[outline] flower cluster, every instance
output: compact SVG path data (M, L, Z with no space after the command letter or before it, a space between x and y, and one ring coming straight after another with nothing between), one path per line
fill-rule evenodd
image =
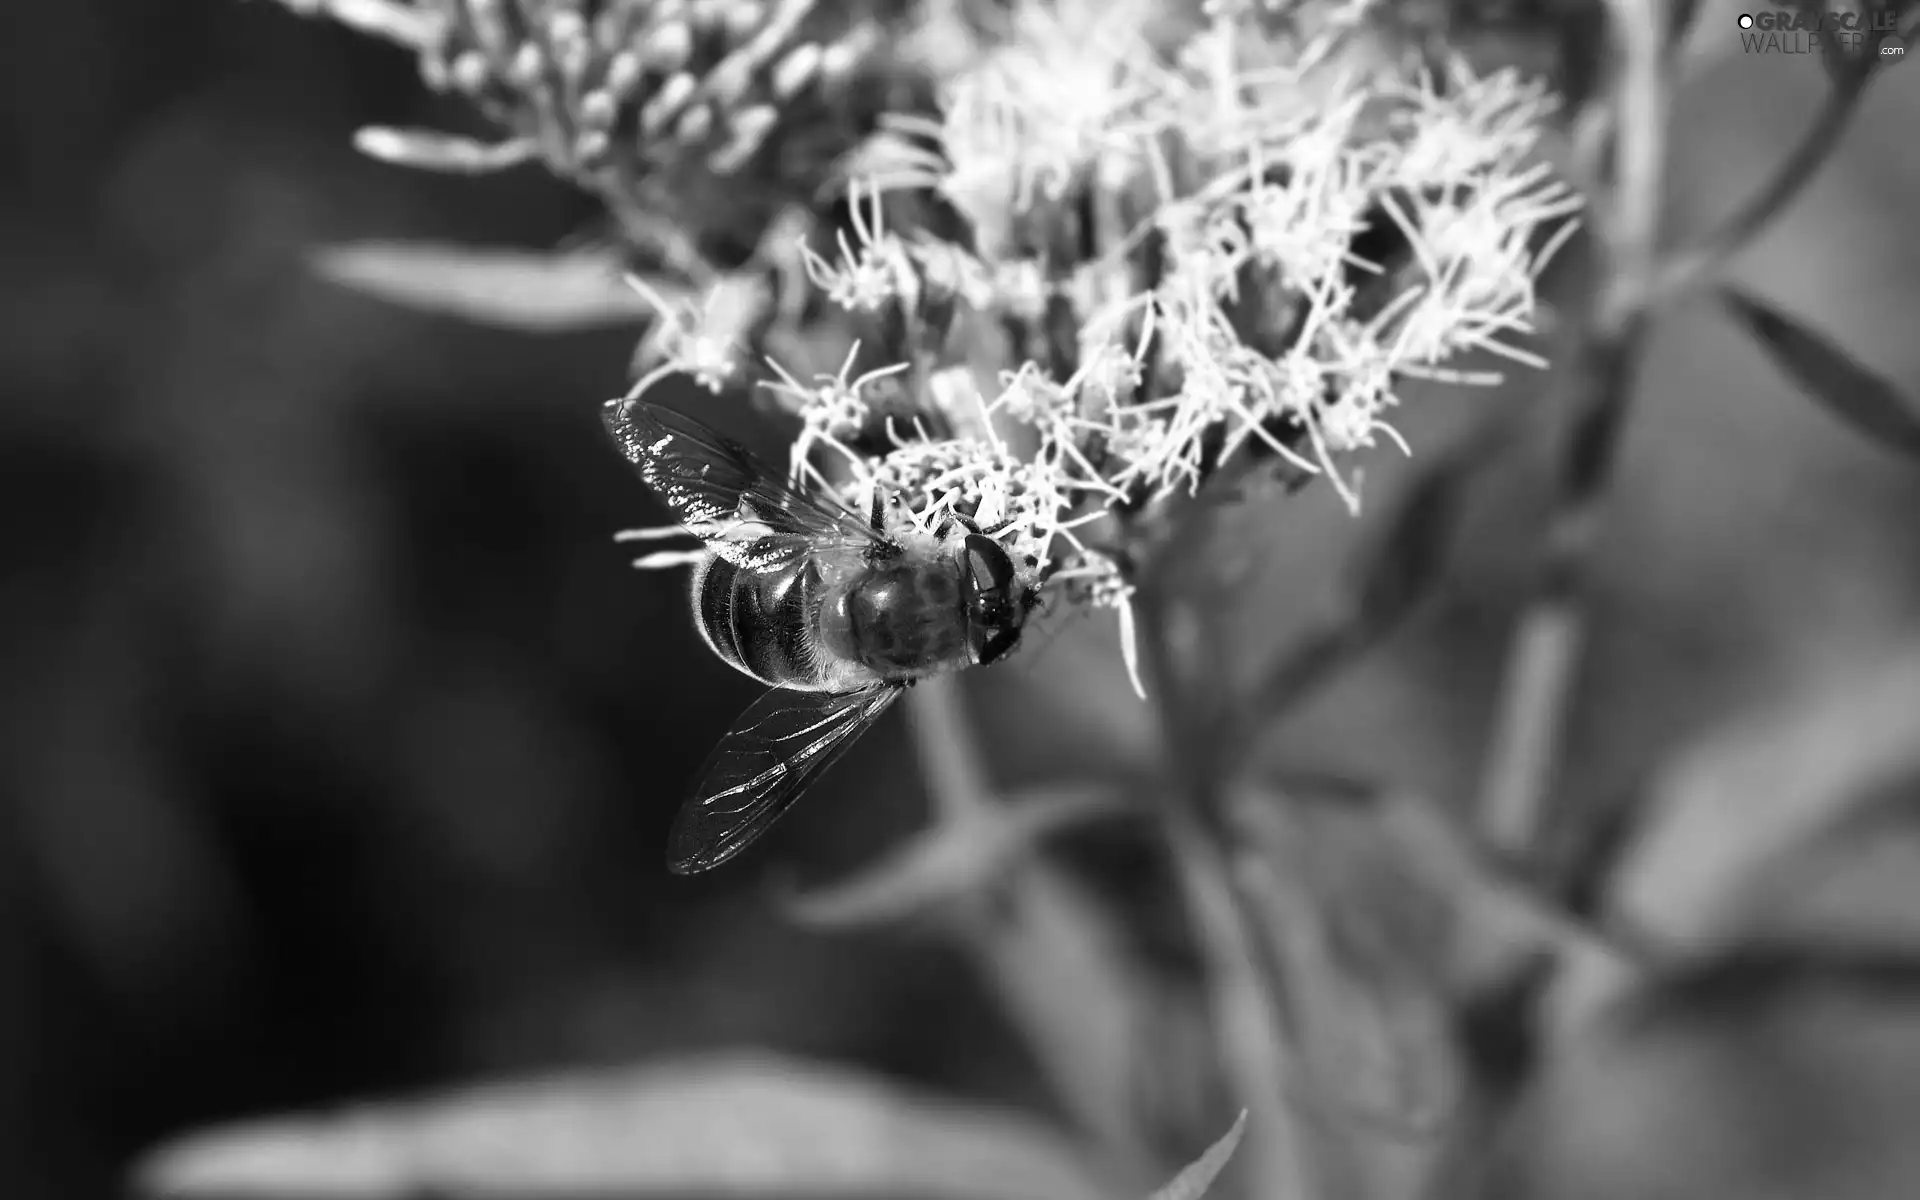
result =
M1531 331L1536 274L1573 229L1579 199L1531 155L1552 97L1511 72L1480 77L1461 64L1351 51L1367 29L1364 5L1289 11L1284 22L1265 6L1220 4L1181 25L1142 0L1125 21L1090 0L1016 4L1005 39L948 82L938 115L895 120L865 148L840 224L794 250L809 286L841 320L809 322L809 339L851 347L840 370L803 383L776 361L768 392L801 420L795 475L852 495L878 485L904 496L911 511L1012 517L1001 536L1087 602L1124 605L1129 590L1115 565L1075 534L1086 523L1196 489L1227 460L1264 456L1325 479L1351 503L1359 501L1342 459L1381 440L1406 448L1389 420L1404 379L1492 380L1456 365L1472 352L1539 366L1516 341Z
M763 228L784 206L807 203L828 178L835 162L871 130L880 113L901 102L900 89L877 77L886 60L879 52L914 6L903 0L822 3L815 0L281 0L297 12L324 13L401 43L417 53L423 79L434 91L464 97L506 132L495 144L418 130L364 130L361 148L390 161L445 170L488 171L532 160L604 197L615 216L645 227L670 222L710 255L722 255L741 228Z
M767 363L756 392L798 418L794 479L854 499L881 490L918 529L956 511L991 529L1036 576L1091 604L1125 607L1130 582L1083 528L1197 490L1226 463L1268 460L1323 479L1357 505L1347 456L1382 441L1406 448L1390 421L1406 379L1497 379L1460 367L1467 354L1539 365L1516 341L1532 331L1535 276L1572 231L1579 200L1533 153L1553 96L1512 71L1487 74L1396 40L1368 0L1207 0L894 0L833 8L806 0L416 0L300 0L430 18L432 32L416 36L429 79L470 95L551 164L632 208L654 208L706 232L722 225L751 250L693 271L697 300L673 309L641 283L661 316L642 351L640 388L682 372L712 390L749 383L749 363ZM777 212L744 222L716 179L770 158ZM831 145L832 168L795 169L791 146Z

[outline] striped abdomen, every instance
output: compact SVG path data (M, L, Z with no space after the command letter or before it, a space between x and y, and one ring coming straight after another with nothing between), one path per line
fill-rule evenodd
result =
M951 557L903 558L875 565L832 562L824 574L820 558L806 555L772 570L748 570L714 554L697 569L692 583L696 624L715 653L738 670L770 686L809 691L849 691L881 682L901 682L973 663L958 563Z
M814 646L823 582L815 560L804 556L774 570L746 570L718 555L712 555L695 571L692 587L696 624L714 652L729 664L769 686L803 690L841 690L847 682Z

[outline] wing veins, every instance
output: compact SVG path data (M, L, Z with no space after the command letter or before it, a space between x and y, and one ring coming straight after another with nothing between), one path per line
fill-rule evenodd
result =
M883 685L851 693L798 693L774 688L754 704L714 751L702 773L702 783L676 819L670 838L669 867L681 874L707 870L736 855L759 836L798 799L812 778L829 767L880 717L905 688L896 685ZM753 772L746 778L715 788L742 767ZM812 739L789 754L780 749L802 737ZM778 732L781 721L804 721L791 731ZM742 801L721 806L744 795Z
M793 545L782 548L782 556L808 551L817 542L870 545L887 541L869 523L833 497L805 493L742 446L694 418L637 398L625 397L603 406L603 423L624 456L688 531L710 544L749 545L754 525L766 530L759 537L794 537Z

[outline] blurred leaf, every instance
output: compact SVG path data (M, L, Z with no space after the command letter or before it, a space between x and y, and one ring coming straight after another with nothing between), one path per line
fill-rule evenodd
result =
M1624 858L1613 891L1613 905L1665 944L1679 948L1718 943L1747 928L1745 913L1771 889L1781 857L1831 827L1871 795L1863 789L1920 765L1920 650L1912 650L1838 672L1831 678L1734 719L1667 768L1652 786L1650 810L1640 833Z
M1254 925L1298 1064L1296 1094L1322 1134L1313 1140L1316 1176L1339 1181L1333 1190L1358 1197L1399 1194L1416 1172L1423 1142L1455 1104L1460 1085L1446 1021L1446 965L1467 901L1449 879L1435 879L1431 862L1409 861L1384 819L1389 801L1337 802L1293 793L1242 793L1232 812L1240 853L1234 874Z
M1489 1178L1467 1193L1495 1200L1800 1200L1864 1200L1911 1195L1920 1173L1920 1143L1912 1135L1913 1114L1920 1109L1920 1027L1915 1000L1920 978L1913 960L1838 952L1830 947L1742 946L1706 958L1643 989L1561 1040L1499 1139Z
M1697 21L1701 5L1701 0L1671 0L1667 17L1667 42L1674 47L1684 46Z
M1819 885L1803 859L1857 869L1830 851L1829 837L1874 797L1873 786L1920 766L1920 651L1910 649L1885 661L1841 670L1831 678L1734 718L1663 768L1647 789L1637 827L1623 851L1607 892L1607 907L1619 921L1668 954L1684 956L1761 930L1787 928L1806 920L1816 904L1854 913L1847 921L1873 921L1858 897L1836 897L1833 885ZM1559 985L1553 1018L1563 1026L1580 1027L1637 982L1631 975L1596 970L1570 973ZM1833 923L1832 913L1809 923Z
M1728 288L1721 291L1722 302L1767 349L1772 357L1806 392L1859 431L1911 457L1920 458L1920 405L1851 357L1847 352L1797 321L1742 292Z
M455 174L487 174L509 169L538 157L538 145L529 139L514 139L497 143L486 143L465 137L428 130L376 127L358 129L354 139L355 148L368 156L390 164Z
M1756 1013L1782 994L1801 994L1827 988L1858 989L1910 1004L1920 999L1920 955L1828 939L1801 943L1768 932L1674 967L1614 1014L1613 1020L1629 1024L1680 1017L1713 1021Z
M1199 1158L1185 1168L1164 1187L1154 1192L1148 1200L1199 1200L1206 1195L1216 1178L1230 1160L1244 1134L1248 1114L1243 1109L1227 1133L1206 1150Z
M1229 813L1236 849L1235 878L1263 947L1301 1069L1298 1096L1306 1116L1317 1118L1316 1169L1342 1196L1395 1197L1410 1194L1443 1148L1441 1135L1466 1115L1468 1068L1456 1036L1455 1013L1502 987L1544 954L1576 963L1615 957L1610 950L1505 876L1429 798L1360 782L1332 778L1290 781L1279 789L1247 788L1234 797Z
M441 22L435 13L392 0L280 0L286 7L303 17L325 16L365 34L385 39L407 48L424 51L429 48L442 33Z
M1099 1143L1109 1160L1130 1178L1153 1179L1146 1157L1150 1143L1141 1104L1143 1086L1154 1086L1156 1098L1180 1091L1167 1080L1165 1035L1171 1024L1164 1020L1149 1023L1156 982L1134 956L1120 922L1086 887L1044 858L1017 867L992 904L972 905L957 924L960 935L1062 1106Z
M1920 959L1920 753L1914 761L1851 790L1840 816L1767 867L1768 886L1748 888L1742 926L1757 935L1831 946L1877 947L1889 953L1897 950Z
M788 898L782 908L796 922L813 929L844 929L900 921L982 893L1038 847L1039 842L1066 828L1127 811L1126 797L1110 785L1099 783L1065 783L1027 789L983 810L971 811L936 824L869 869L841 883Z
M274 1118L194 1135L163 1148L138 1167L138 1181L150 1193L164 1196L336 1197L670 1195L912 1197L930 1200L1096 1200L1104 1195L1071 1147L1036 1118L921 1095L861 1073L767 1055L741 1054L631 1070L489 1085L423 1102L373 1104L335 1116Z
M995 856L981 851L997 839L1009 857L996 868L1000 885L945 906L946 926L972 954L1063 1108L1098 1142L1111 1164L1130 1179L1151 1179L1136 1089L1144 1056L1139 1045L1142 1009L1153 984L1131 961L1114 917L1094 897L1045 857L1017 853L1033 839L1015 833L1016 811L994 794L988 762L960 690L953 681L933 680L917 689L910 703L911 724L936 826L926 837L972 846L973 869L984 870ZM1118 790L1089 784L1081 795L1096 808L1120 799ZM1069 813L1083 801L1068 796L1062 805ZM925 880L904 872L913 884ZM1051 823L1042 813L1038 827Z
M623 279L621 263L609 252L560 254L407 241L370 241L323 248L313 254L314 271L323 278L409 308L458 317L488 327L540 333L638 325L652 318L654 307ZM670 303L686 298L685 289L663 281L649 280L647 285Z

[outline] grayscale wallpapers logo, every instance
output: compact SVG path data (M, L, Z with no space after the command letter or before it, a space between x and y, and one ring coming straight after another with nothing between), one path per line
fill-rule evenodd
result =
M1849 55L1874 54L1883 64L1903 61L1908 51L1907 38L1899 28L1898 16L1894 11L1817 13L1809 10L1744 12L1737 19L1743 51L1749 54L1820 54L1834 47Z

